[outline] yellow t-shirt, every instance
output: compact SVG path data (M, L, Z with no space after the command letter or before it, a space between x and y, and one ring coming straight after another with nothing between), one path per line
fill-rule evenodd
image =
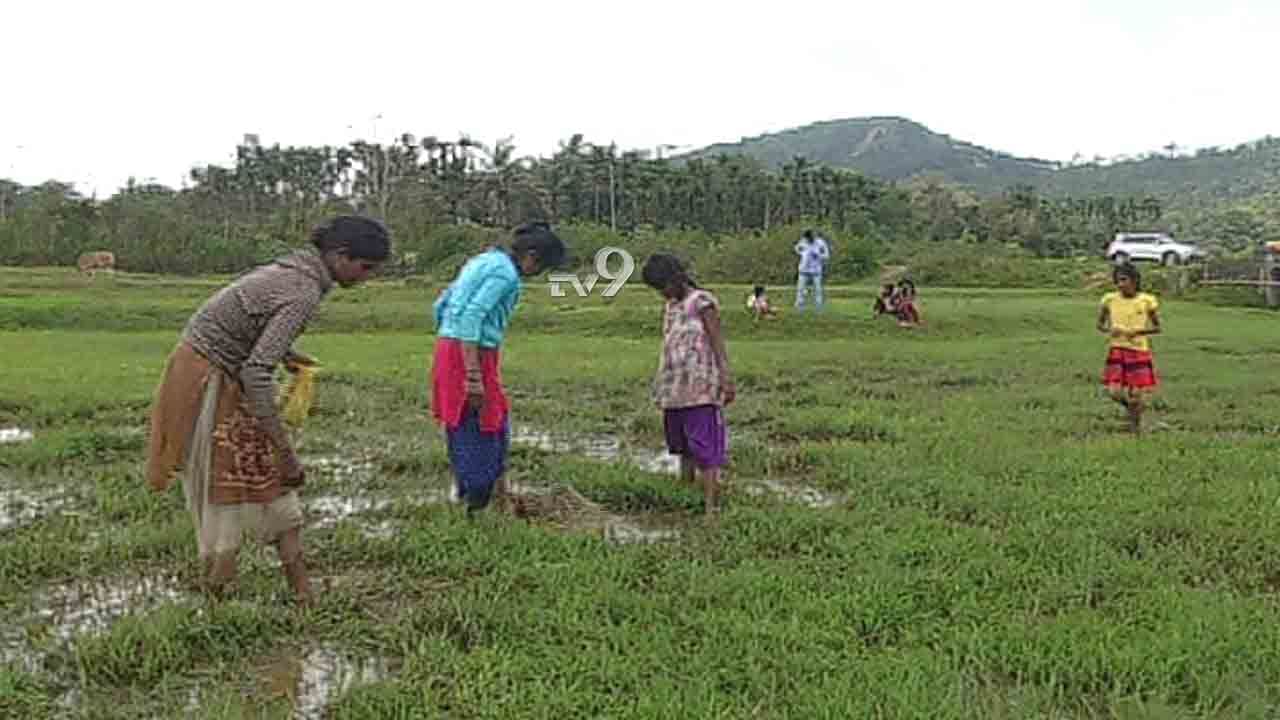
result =
M1131 298L1127 298L1117 291L1105 294L1100 305L1109 309L1110 323L1111 328L1117 330L1135 331L1151 329L1148 313L1158 310L1159 302L1152 294L1140 292ZM1131 341L1121 338L1110 338L1110 346L1143 351L1150 351L1150 342L1148 336L1138 336Z

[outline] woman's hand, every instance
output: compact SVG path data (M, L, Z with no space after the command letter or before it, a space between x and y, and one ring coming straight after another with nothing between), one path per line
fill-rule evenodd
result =
M722 382L722 386L721 390L725 405L728 405L735 401L736 397L736 383L732 377L727 377Z
M484 390L482 381L478 372L474 374L468 372L466 383L467 405L471 409L478 415L482 414L484 405Z
M313 366L317 364L315 359L305 354L290 350L286 356L284 362L286 370L291 373L296 373L303 366Z
M303 485L305 478L305 471L295 451L291 447L284 449L281 453L281 460L280 467L283 483L286 487L295 487Z

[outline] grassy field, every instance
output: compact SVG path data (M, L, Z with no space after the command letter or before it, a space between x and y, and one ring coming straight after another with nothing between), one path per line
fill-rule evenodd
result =
M334 294L298 347L324 363L314 412L298 441L309 470L305 543L320 599L312 609L294 609L271 552L248 545L235 597L215 605L190 589L196 545L179 489L153 495L140 477L149 397L182 323L219 281L117 275L88 282L62 270L0 270L0 426L30 431L30 440L0 444L0 717L663 718L1275 718L1280 710L1280 489L1275 460L1280 339L1272 312L1165 299L1155 359L1164 384L1143 438L1125 435L1122 413L1096 386L1105 345L1093 328L1098 292L920 289L926 328L910 331L868 317L873 288L833 287L827 314L752 325L739 310L746 287L719 286L741 399L729 409L732 460L727 512L706 522L698 493L681 485L662 464L660 417L646 399L659 344L659 298L637 286L615 299L551 298L545 286L528 285L504 361L518 432L511 477L524 491L521 516L493 513L472 525L447 501L448 461L426 410L432 286L388 282Z

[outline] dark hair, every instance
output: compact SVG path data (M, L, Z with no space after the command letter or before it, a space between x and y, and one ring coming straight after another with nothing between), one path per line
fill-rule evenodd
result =
M311 242L320 252L339 251L354 260L365 260L377 262L384 262L390 256L391 242L389 232L383 224L371 218L352 215L342 215L331 219L315 228L311 234Z
M567 253L565 244L551 229L550 224L542 221L536 221L522 224L514 230L514 238L511 248L513 254L517 256L531 252L535 253L539 261L541 269L555 268L562 264Z
M647 285L656 290L662 291L678 278L683 278L691 288L698 288L698 286L689 275L682 263L673 255L666 253L658 253L649 257L642 270L642 278Z
M757 298L765 292L765 286L760 285L756 285L754 288L754 294Z
M811 229L807 229L803 231L803 237L806 239L813 239L814 235L814 231Z
M1136 266L1129 262L1126 262L1116 267L1113 271L1113 282L1117 281L1122 277L1128 277L1134 280L1135 290L1141 291L1141 276Z

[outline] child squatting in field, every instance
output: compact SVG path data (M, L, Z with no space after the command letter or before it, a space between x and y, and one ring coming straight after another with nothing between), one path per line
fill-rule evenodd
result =
M509 446L509 403L501 379L500 360L505 331L517 305L521 290L521 276L530 276L560 265L565 255L565 246L546 223L530 223L517 228L510 248L494 247L470 259L433 305L436 334L434 357L431 373L433 417L444 427L450 463L455 479L457 495L471 514L487 507L506 469Z
M761 285L756 285L753 289L752 293L747 296L746 307L747 311L752 315L753 321L758 321L763 317L772 319L777 317L777 312L772 306L767 295L765 286Z
M372 219L342 215L315 229L310 237L314 248L302 249L245 274L210 298L190 319L168 362L155 396L151 414L147 469L147 482L156 491L166 491L180 469L185 497L197 534L198 552L210 591L219 595L234 578L242 535L249 533L276 547L288 583L300 602L310 599L310 585L303 560L301 540L302 513L297 491L303 484L305 474L278 415L273 375L281 362L292 372L315 362L291 348L333 286L351 287L365 280L390 254L391 240L386 228Z
M910 279L903 279L897 286L892 283L884 284L881 291L874 301L872 308L872 318L887 314L896 317L900 327L912 327L922 324L920 314L915 304L916 294L915 284Z
M1141 292L1141 279L1138 270L1131 264L1126 263L1113 270L1113 277L1117 290L1106 294L1102 299L1096 327L1099 331L1110 336L1109 348L1102 380L1112 399L1126 408L1130 431L1136 434L1140 432L1142 415L1147 398L1155 391L1159 382L1154 366L1149 337L1161 333L1158 311L1159 303L1152 294Z
M696 471L703 487L705 512L712 514L719 510L720 474L727 461L727 428L722 408L735 400L736 390L729 364L719 317L719 303L712 294L698 287L675 257L667 254L656 254L648 259L642 271L644 282L666 298L663 325L663 339L659 365L652 386L653 400L663 410L665 439L669 453L680 456L681 476L688 483L693 483Z

